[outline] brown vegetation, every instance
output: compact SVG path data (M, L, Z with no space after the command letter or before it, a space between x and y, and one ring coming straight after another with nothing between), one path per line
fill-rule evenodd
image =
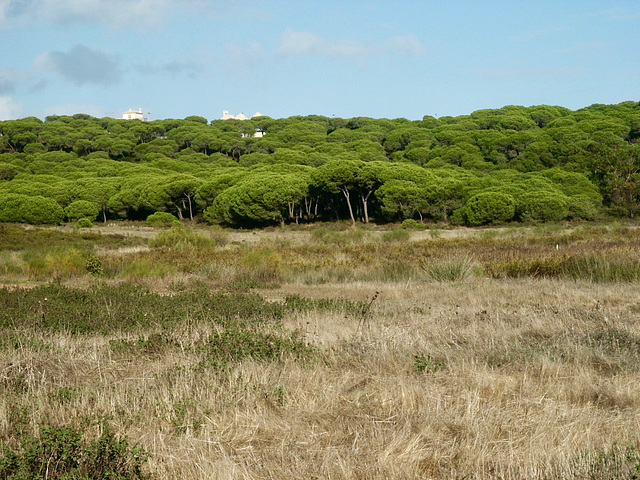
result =
M123 244L106 232L87 243L76 237L75 254L50 232L47 246L29 238L44 236L40 230L20 231L24 242L0 252L2 277L7 283L39 286L18 298L19 291L2 290L3 311L24 312L0 316L0 440L18 452L21 437L40 433L45 425L74 426L90 439L98 438L104 425L150 454L145 470L157 478L348 478L609 479L635 478L640 467L640 332L636 269L640 244L633 226L476 230L460 235L420 232L405 236L331 228L316 232L242 234L258 238L250 243L219 230L165 231L146 246L127 236ZM98 297L106 322L122 320L107 332L102 332L79 302L65 310L63 297L79 290L88 306ZM70 318L64 322L47 322L52 311Z

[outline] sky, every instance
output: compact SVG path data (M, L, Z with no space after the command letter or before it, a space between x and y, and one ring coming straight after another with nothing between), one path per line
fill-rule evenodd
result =
M225 110L250 116L257 112L276 118L300 115L421 119L425 116L465 115L480 109L516 105L560 105L574 110L596 103L613 104L629 100L640 101L640 2L636 0L393 0L315 0L0 0L0 120L84 113L99 117L120 117L126 109L141 109L151 120L199 115L211 120L220 118Z

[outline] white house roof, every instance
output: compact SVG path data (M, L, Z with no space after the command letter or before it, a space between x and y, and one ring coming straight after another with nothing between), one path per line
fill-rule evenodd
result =
M248 120L248 117L242 112L235 117L238 120Z

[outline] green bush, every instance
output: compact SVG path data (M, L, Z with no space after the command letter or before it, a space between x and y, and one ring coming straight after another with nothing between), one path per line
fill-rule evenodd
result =
M0 222L14 222L34 224L60 224L64 217L64 212L62 208L55 200L39 196L30 196L19 194L5 194L0 196Z
M402 223L402 228L408 229L411 230L423 230L427 228L428 227L424 224L419 222L414 219L405 219Z
M93 221L89 218L82 218L78 219L75 225L77 229L90 228L93 226Z
M173 215L167 212L157 212L152 214L147 217L146 222L149 226L158 226L156 227L165 226L176 226L180 225L180 221Z
M91 220L97 219L96 218L99 213L99 209L94 203L84 200L79 200L69 204L65 209L65 214L67 218L71 221L80 220L78 219L87 218Z
M0 180L12 180L19 172L18 168L13 165L4 162L0 162Z
M475 226L492 223L509 221L514 218L515 210L515 202L512 196L501 192L481 192L471 197L467 202L463 210L467 225Z
M593 199L585 195L576 195L568 198L568 202L569 216L572 218L578 218L588 220L592 219L598 214L598 209Z
M148 454L143 450L135 446L131 447L126 439L119 439L106 427L102 435L91 443L83 440L82 432L71 427L59 426L42 426L39 436L26 436L22 438L20 448L13 449L1 442L0 471L0 478L10 480L45 479L87 480L110 479L151 479L142 469L148 458Z
M528 192L522 195L518 207L518 215L522 221L559 221L569 217L569 204L568 199L564 194L547 191L538 191L536 192Z
M30 224L53 224L57 225L62 222L64 215L62 207L54 200L40 196L29 197L29 200L22 205L19 211L23 221Z

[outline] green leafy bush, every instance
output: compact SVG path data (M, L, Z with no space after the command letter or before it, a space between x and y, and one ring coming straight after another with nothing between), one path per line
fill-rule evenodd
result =
M229 362L239 361L247 358L261 362L278 360L287 355L292 355L298 358L308 357L314 350L298 337L295 333L284 336L243 329L227 329L222 332L214 334L202 345L198 349L205 357L203 363L219 368L227 366Z
M405 219L402 223L402 228L403 228L411 230L423 230L427 228L428 227L424 224L419 222L414 219Z
M597 205L591 197L584 195L577 195L568 198L568 204L569 216L572 218L577 218L587 220L591 220L597 215L598 211Z
M20 194L2 194L0 197L0 222L11 222L35 224L60 224L64 217L64 212L62 208L55 200L41 196L31 196Z
M505 222L513 219L515 212L515 202L512 196L501 192L482 192L475 195L470 198L465 205L463 212L468 225L475 226L499 222Z
M81 229L90 228L93 226L93 222L91 219L87 218L82 218L78 219L75 225L76 228Z
M152 214L147 217L146 222L150 226L155 226L159 227L164 226L176 226L180 225L180 221L176 217L170 213L166 212L157 212Z
M20 447L14 449L0 442L2 452L0 458L0 478L10 480L46 479L85 480L120 479L148 479L153 478L142 471L149 456L144 450L134 446L130 446L128 440L116 437L107 427L100 437L91 442L84 441L82 432L71 427L61 426L42 426L39 436L26 436L22 438Z
M99 213L99 209L98 206L91 202L84 200L79 200L69 204L65 209L65 214L67 218L71 221L80 220L78 219L87 218L93 221Z
M534 192L528 192L522 195L518 207L518 215L522 221L559 221L568 217L569 213L569 202L565 195L548 191L538 191Z

